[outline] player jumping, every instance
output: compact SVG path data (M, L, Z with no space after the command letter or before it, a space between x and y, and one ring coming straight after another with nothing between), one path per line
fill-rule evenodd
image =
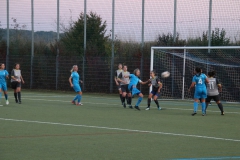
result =
M143 94L136 88L139 81L140 84L146 84L150 81L149 80L145 82L143 82L138 78L140 75L140 70L138 68L134 70L134 74L130 74L130 82L128 86L128 89L131 91L132 95L136 95L135 94L139 96L139 97L136 103L135 108L135 109L140 110L139 105L141 102L143 98ZM127 77L128 76L124 77L127 78Z

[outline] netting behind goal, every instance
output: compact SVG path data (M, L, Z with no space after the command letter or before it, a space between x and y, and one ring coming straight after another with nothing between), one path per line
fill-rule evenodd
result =
M161 98L166 99L193 99L194 91L188 93L188 89L191 84L192 78L194 75L194 70L196 66L202 68L203 73L207 74L208 72L213 70L216 71L216 77L221 83L223 87L222 92L220 92L221 100L225 101L234 102L240 102L240 47L234 46L230 47L210 47L209 51L208 47L152 47L151 58L151 70L154 69L158 73L159 77L163 71L168 71L172 74L170 77L165 79L161 79L163 83L163 88L161 92Z

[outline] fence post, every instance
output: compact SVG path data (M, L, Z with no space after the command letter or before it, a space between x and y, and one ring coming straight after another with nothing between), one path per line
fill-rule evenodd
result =
M32 88L33 80L33 65L34 51L34 0L31 0L31 17L32 23L31 21L32 29L32 34L31 49L31 69L30 84L30 88Z
M177 10L177 0L174 0L174 27L173 38L174 44L176 41L176 24Z
M172 97L174 97L174 79L175 73L174 75L175 67L175 55L172 55L172 67L171 71L172 85L171 83L172 87Z
M87 10L87 0L84 0L84 44L83 48L84 46L83 60L82 65L83 63L82 68L82 80L84 83L85 79L85 63L86 49L86 40L87 34L86 36L87 22L86 16L87 12L86 14ZM83 90L85 90L85 86L83 82L82 86Z
M114 41L114 35L115 37L114 32L114 27L115 13L115 0L112 0L112 50L111 63L111 67L110 82L110 93L114 92L113 91L113 75L114 61L114 44L115 46Z
M7 0L7 47L6 62L6 70L10 69L9 68L9 0Z
M184 100L184 96L185 84L185 69L186 55L186 50L184 47L184 53L183 66L183 80L182 93L182 100Z
M212 13L212 0L209 0L209 18L208 31L208 45L210 48L211 44L211 27ZM208 53L210 53L210 49L208 49Z
M57 0L57 48L56 63L56 88L55 88L57 91L58 87L58 83L59 69L59 8L60 10L59 6L60 8L59 1L60 0Z
M141 45L141 80L143 77L143 60L144 52L143 54L144 50L144 14L145 4L145 0L142 0L142 29L141 38L142 36ZM142 86L141 84L140 87L140 91L142 87Z

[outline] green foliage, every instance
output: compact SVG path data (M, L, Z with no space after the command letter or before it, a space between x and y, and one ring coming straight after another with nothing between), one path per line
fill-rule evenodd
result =
M226 46L230 45L230 39L226 37L226 31L223 29L222 28L221 32L219 28L214 28L216 29L212 31L211 36L211 46ZM190 38L187 40L187 46L207 46L208 44L208 36L207 31L205 32L203 32L202 37Z
M219 28L215 28L215 31L212 31L211 44L213 46L226 46L230 44L230 39L226 37L226 32L223 28L220 32L220 29Z
M101 17L95 13L91 12L89 12L91 13L86 15L87 23L87 28L86 32L87 40L87 44L86 49L87 55L102 55L107 52L105 52L106 47L108 47L107 44L108 36L105 36L106 30L106 21L103 22ZM83 55L84 49L84 15L85 14L81 13L77 21L73 22L73 23L61 39L61 44L63 44L66 53L67 52L69 53L67 54L72 54Z
M176 38L174 43L174 38L173 34L169 33L167 34L163 33L162 35L158 35L157 41L157 45L160 46L184 46L186 43L186 41L179 38L179 33L177 33Z

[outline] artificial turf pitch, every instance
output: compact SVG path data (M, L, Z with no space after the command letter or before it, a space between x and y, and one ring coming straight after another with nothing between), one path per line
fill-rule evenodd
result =
M82 100L83 106L72 105L70 102L75 95L73 92L64 93L60 92L26 91L22 91L22 104L15 103L12 92L9 92L10 105L5 105L5 101L2 97L0 109L0 160L24 160L61 159L66 160L77 159L104 159L108 160L122 159L126 160L131 159L136 160L175 159L240 159L240 104L224 104L225 115L221 116L216 104L209 106L206 117L201 115L201 106L199 106L199 110L197 115L191 116L193 108L193 102L177 100L171 101L166 101L160 100L159 103L163 109L159 111L153 101L151 105L151 110L145 111L147 102L146 95L140 106L141 111L122 107L118 95L94 94L83 94ZM133 104L135 104L137 98L133 98Z

